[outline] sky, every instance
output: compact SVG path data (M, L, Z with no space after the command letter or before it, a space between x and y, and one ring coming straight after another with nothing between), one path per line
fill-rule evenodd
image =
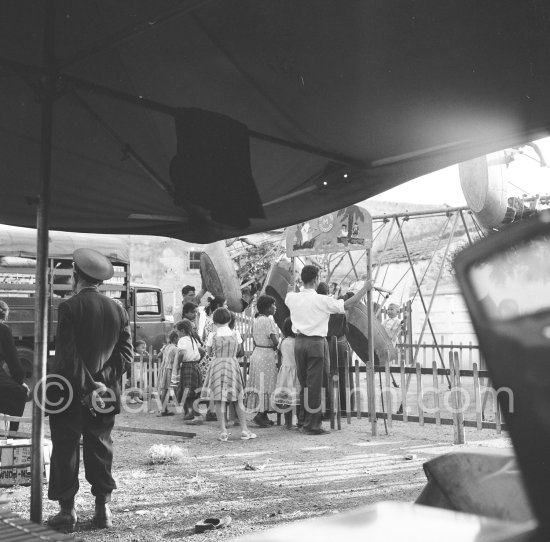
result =
M467 205L461 188L457 164L439 171L418 178L382 193L369 199L377 201L389 201L413 203L447 204L451 206L462 206ZM502 173L507 181L508 189L508 196L520 196L525 193L529 195L542 194L540 195L550 194L550 167L541 167L535 152L531 147L522 147L523 154L518 153L514 154L514 161L506 168L502 168ZM550 138L546 138L536 142L546 160L550 166Z

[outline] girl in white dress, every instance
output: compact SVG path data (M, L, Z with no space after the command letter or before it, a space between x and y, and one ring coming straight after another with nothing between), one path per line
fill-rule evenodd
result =
M268 411L272 410L272 396L276 387L278 358L277 351L279 339L279 331L273 318L276 308L274 297L263 295L258 298L257 307L258 313L254 319L253 330L254 349L250 359L250 367L246 393L246 405L248 410L257 412L253 420L256 425L265 428L274 424L267 416Z
M277 378L276 389L274 393L274 401L276 408L284 413L285 421L285 426L288 430L292 427L293 413L299 417L299 398L301 387L298 379L294 352L295 342L295 335L292 329L292 323L289 316L283 323L283 331L284 337L279 346L279 350L281 354L281 364Z

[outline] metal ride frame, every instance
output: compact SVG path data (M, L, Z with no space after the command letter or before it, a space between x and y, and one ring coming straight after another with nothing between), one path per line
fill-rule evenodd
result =
M460 223L464 229L469 245L475 240L471 232L478 238L483 237L483 231L469 208L463 206L437 208L420 211L375 215L371 216L374 225L379 223L379 228L374 228L373 243L389 225L374 277L371 249L367 249L356 259L348 252L351 268L341 281L345 281L352 272L359 281L358 265L365 256L366 260L366 279L376 282L383 266L392 263L384 258L392 241L400 237L409 267L398 283L402 281L408 272L412 273L416 290L413 299L418 295L423 308L425 317L417 344L413 344L411 324L411 301L408 302L407 355L407 364L412 368L416 365L419 353L422 347L421 343L427 328L431 335L443 374L446 377L450 390L453 386L455 372L460 369L456 363L450 363L450 376L444 359L443 346L439 344L430 317L436 293L441 281L443 269ZM446 217L445 223L439 234L429 262L421 277L418 276L404 231L404 225L412 219ZM368 415L373 436L378 435L377 424L378 417L383 418L387 433L387 419L391 423L392 413L376 413L375 384L375 375L377 371L374 366L374 361L369 361L366 367L366 378L368 405ZM444 239L446 239L442 264L438 270L430 302L427 304L421 288L423 282ZM390 294L379 292L382 297L377 314L373 313L373 295L370 291L367 297L369 320L368 330L369 360L374 360L373 327L372 318L378 316ZM412 375L407 369L406 387L405 394L409 387ZM291 257L294 279L295 257ZM463 439L458 428L456 439ZM381 381L380 384L383 411L384 407ZM482 406L484 411L487 398L486 395ZM356 416L361 417L360 407ZM356 384L360 383L356 372ZM405 412L402 419L408 420ZM396 226L397 230L391 238ZM446 231L450 224L450 231ZM386 287L391 290L392 286Z

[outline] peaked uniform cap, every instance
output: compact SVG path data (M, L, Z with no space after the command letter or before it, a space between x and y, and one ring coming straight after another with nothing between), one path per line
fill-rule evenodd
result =
M114 269L107 257L95 250L87 248L81 248L74 251L73 256L74 266L77 273L85 279L93 281L104 281L110 279L114 274Z

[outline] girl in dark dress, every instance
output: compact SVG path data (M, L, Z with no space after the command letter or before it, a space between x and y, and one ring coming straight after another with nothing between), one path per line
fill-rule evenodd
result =
M24 377L24 372L20 363L10 328L4 322L8 319L9 307L4 301L0 301L0 413L6 414L12 416L22 416L27 398L29 393L29 388L23 383ZM12 421L9 428L10 434L16 433L19 427L19 422Z

